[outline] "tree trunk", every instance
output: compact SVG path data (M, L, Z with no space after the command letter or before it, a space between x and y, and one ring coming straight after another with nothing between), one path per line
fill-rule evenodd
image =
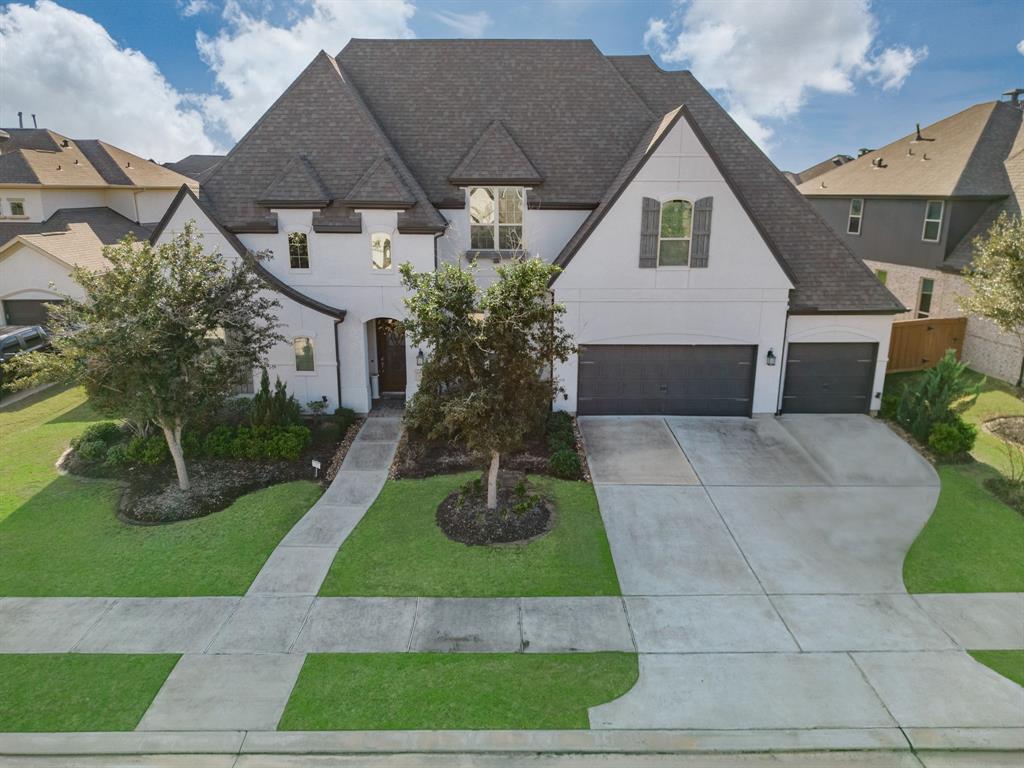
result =
M500 458L500 454L492 450L490 467L488 472L487 493L487 509L492 510L497 510L497 486Z
M184 491L189 491L191 486L186 466L181 445L181 438L182 426L180 420L175 423L173 429L163 424L161 424L167 444L174 462L179 484L179 488Z

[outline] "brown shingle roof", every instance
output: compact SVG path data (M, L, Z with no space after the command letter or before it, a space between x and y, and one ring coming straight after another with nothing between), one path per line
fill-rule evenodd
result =
M881 148L868 153L817 178L800 184L798 190L809 196L828 196L967 197L1001 197L1010 193L1010 185L1003 164L1017 139L1021 124L1021 110L1006 102L987 102L975 105L920 130L923 141L918 141L915 131Z
M92 269L104 269L108 264L102 253L104 246L115 244L129 234L140 240L147 238L150 232L148 228L133 222L107 207L63 208L43 222L0 223L0 247L4 247L13 239L17 238L42 250L72 266L80 265Z
M102 141L93 139L75 140L46 129L5 129L11 139L0 146L0 184L23 184L66 187L94 187L127 186L174 189L191 180L176 172Z

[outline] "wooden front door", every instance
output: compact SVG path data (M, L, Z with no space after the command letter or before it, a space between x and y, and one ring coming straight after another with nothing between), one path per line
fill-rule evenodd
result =
M377 360L380 388L381 393L404 393L406 389L406 357L404 328L399 321L391 319L376 319Z

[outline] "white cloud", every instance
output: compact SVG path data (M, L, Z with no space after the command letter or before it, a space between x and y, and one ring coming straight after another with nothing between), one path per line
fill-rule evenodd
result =
M384 38L405 38L414 36L408 24L415 11L414 5L407 0L310 0L309 13L290 20L289 26L277 26L262 18L250 14L235 0L228 0L223 13L227 26L215 36L197 34L197 46L202 57L212 70L221 93L203 97L203 112L208 121L236 139L246 132L322 48L333 56L353 37Z
M209 0L178 0L178 4L181 14L186 17L191 17L201 13L205 13L214 9Z
M1019 53L1023 55L1024 55L1024 40L1022 40L1017 44L1016 48Z
M885 89L899 89L916 65L927 56L927 48L914 49L904 46L881 48L878 42L878 23L867 2L780 0L771 3L742 0L697 0L678 4L671 17L650 19L643 43L666 62L686 64L706 87L718 91L733 117L763 147L769 142L773 131L764 121L782 119L798 113L812 92L851 93L860 78Z
M202 114L190 103L190 95L179 92L166 81L155 64L140 52L119 46L100 25L87 16L63 8L48 0L41 0L34 7L15 3L0 9L0 93L2 97L1 123L12 126L16 111L36 113L41 127L47 127L74 138L101 138L134 153L162 161L175 160L186 154L216 152L217 146L205 135Z
M474 13L462 13L443 10L430 13L436 19L464 37L473 38L479 38L483 37L487 29L492 23L492 19L488 13L482 10Z

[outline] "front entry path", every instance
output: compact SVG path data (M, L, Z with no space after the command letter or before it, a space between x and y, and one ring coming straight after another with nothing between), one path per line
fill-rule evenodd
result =
M589 710L593 729L771 729L892 728L985 729L1024 728L1024 689L967 656L965 649L1024 647L1024 595L907 595L901 578L904 556L934 508L940 487L934 469L884 425L866 416L785 416L778 418L582 417L580 427L640 661L638 684L621 698Z

